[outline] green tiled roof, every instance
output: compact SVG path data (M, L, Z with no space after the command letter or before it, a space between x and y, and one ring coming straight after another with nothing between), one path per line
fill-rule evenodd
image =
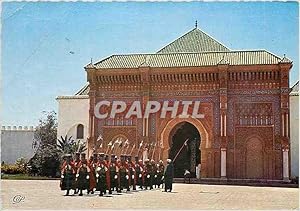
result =
M291 63L291 59L290 61L288 58L286 58L285 54L284 57L281 59L280 63Z
M292 86L290 95L297 96L299 96L299 80Z
M88 82L84 87L83 87L75 94L76 96L83 95L88 95L88 93L90 89Z
M163 48L159 51L156 53L176 53L180 52L180 53L184 52L189 53L193 52L195 53L200 52L204 52L225 51L230 51L229 49L208 35L199 29L198 28L194 28L194 29L177 39Z
M212 66L220 64L239 65L255 65L274 64L278 64L283 59L263 50L257 50L253 51L239 51L217 52L188 53L179 53L157 54L139 54L117 55L113 55L93 65L98 69L105 68L111 69L124 68L122 69L131 68L137 68L141 66L158 67L180 67L203 66Z

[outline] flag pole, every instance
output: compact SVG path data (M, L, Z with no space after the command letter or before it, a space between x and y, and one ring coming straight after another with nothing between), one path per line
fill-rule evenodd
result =
M155 142L154 146L151 159L155 158L154 157L154 156L156 149L156 144Z
M134 144L131 150L130 154L131 156L135 147L135 144Z
M158 159L160 162L162 149L163 143L162 139L160 142L159 151L159 159Z
M173 164L174 163L176 159L184 147L187 143L187 141L190 139L186 139L186 140L176 155L173 160Z
M141 148L143 144L143 139L139 145L138 152L137 151L137 156L139 156L139 153Z

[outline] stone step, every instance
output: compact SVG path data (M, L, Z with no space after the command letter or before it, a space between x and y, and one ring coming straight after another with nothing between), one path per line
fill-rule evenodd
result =
M208 178L203 179L191 178L190 181L191 184L196 184L225 185L230 185L249 186L254 186L273 187L286 187L297 188L300 186L297 184L292 184L291 182L287 182L282 180L269 180L241 179L228 179L226 180L218 178ZM173 182L178 183L189 183L189 181L188 180L184 181L184 178L174 178Z

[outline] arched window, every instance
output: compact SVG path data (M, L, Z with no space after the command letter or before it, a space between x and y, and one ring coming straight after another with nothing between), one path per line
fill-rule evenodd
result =
M84 126L81 124L80 123L77 127L77 139L83 139L84 131Z

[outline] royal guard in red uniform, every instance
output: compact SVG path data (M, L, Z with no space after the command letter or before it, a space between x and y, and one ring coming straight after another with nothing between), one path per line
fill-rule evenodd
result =
M156 187L154 188L158 187L158 175L156 162L152 159L151 161L152 169L152 186Z
M127 155L128 162L128 166L130 173L130 184L133 188L133 190L136 190L137 174L136 176L135 165L134 163L133 163L131 155L129 155L128 157Z
M128 166L126 162L126 157L125 155L121 155L120 158L121 158L121 162L119 171L120 177L120 188L121 190L126 189L128 191L130 191L130 186L129 188L130 182L130 172Z
M78 186L79 192L79 196L82 196L83 194L83 190L87 190L88 193L89 189L90 179L89 173L90 175L90 168L89 168L87 160L85 159L85 155L84 152L81 156L81 162L79 167L77 171L76 178Z
M144 168L144 186L147 191L148 186L151 189L149 190L153 189L152 182L152 166L149 160L150 159L146 159L145 161Z
M119 177L120 179L119 172L119 166L116 160L116 156L115 155L111 155L111 160L108 167L109 168L110 182L110 187L109 194L112 194L112 192L114 189L115 188L117 192L120 192L119 185Z
M76 173L81 163L80 157L80 153L78 152L75 153L75 158L73 160L73 164L75 173ZM77 182L78 181L74 180L74 188L75 192L73 193L77 194L78 192L78 187Z
M158 181L158 188L160 188L160 184L161 185L163 184L163 180L164 168L165 170L163 162L161 159L157 165L157 169Z
M99 196L103 196L104 192L105 194L107 189L110 190L110 181L109 170L107 165L104 159L105 159L104 156L105 156L104 153L100 153L99 156L99 160L97 164L97 166L95 170L96 180L96 190L101 192L100 193Z
M64 156L65 160L61 168L61 177L60 186L61 190L65 190L67 191L65 195L69 195L69 191L74 188L73 183L74 185L74 177L75 172L73 164L71 162L71 156L72 155L68 154Z
M95 171L98 164L98 160L96 152L95 154L94 152L93 156L90 157L89 164L88 163L90 170L90 178L89 191L92 195L94 192L94 188L96 188L96 175Z
M141 190L143 190L144 182L144 168L142 160L139 160L137 155L135 158L135 164L136 180L136 185L138 185Z

